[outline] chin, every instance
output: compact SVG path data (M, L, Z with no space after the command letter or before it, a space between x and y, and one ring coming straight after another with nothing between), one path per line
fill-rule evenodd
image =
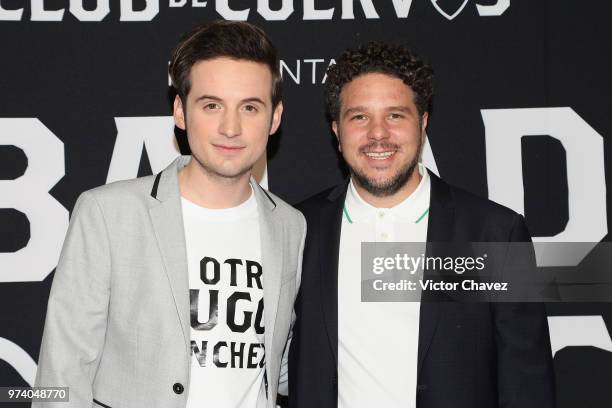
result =
M229 179L233 179L238 178L249 172L252 168L252 166L239 166L235 165L229 166L224 166L223 164L217 165L203 164L204 170L211 175L222 178Z
M254 164L248 164L239 167L235 167L231 169L225 169L225 176L228 177L233 178L237 178L249 173L252 171Z
M252 168L248 168L243 170L229 171L220 171L216 172L217 175L224 178L231 179L236 179L241 177L248 173L251 169Z
M394 171L385 172L384 177L378 172L364 172L363 169L350 169L353 176L358 184L371 194L375 196L382 197L393 195L408 183L416 170L416 165L409 164L407 168Z
M400 177L399 173L395 172L391 174L387 174L382 175L376 172L364 173L359 173L364 176L369 180L372 185L380 186L387 185Z

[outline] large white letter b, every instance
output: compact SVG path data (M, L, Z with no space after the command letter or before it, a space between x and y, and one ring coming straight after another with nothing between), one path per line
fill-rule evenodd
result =
M0 145L12 145L22 149L28 160L28 165L24 175L14 180L0 180L0 208L11 208L21 210L27 217L30 224L30 239L25 247L13 253L0 253L0 282L41 281L56 267L64 237L68 226L68 211L47 192L63 177L65 172L63 143L36 118L0 118Z

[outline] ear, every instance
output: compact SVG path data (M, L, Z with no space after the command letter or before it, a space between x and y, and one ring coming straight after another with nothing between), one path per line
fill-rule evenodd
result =
M271 122L270 130L269 134L271 135L275 133L278 129L280 125L282 117L283 110L284 108L282 102L279 102L275 108L274 109Z
M340 152L342 151L340 141L338 130L338 125L337 121L333 120L331 125L334 133L338 142L338 148Z
M173 107L173 114L175 123L177 127L183 130L186 130L184 109L182 101L178 95L176 95L174 100Z
M425 131L427 126L428 120L428 112L425 112L422 116L421 124L422 126L422 131Z
M421 124L421 132L422 144L426 143L425 142L426 133L426 129L428 121L428 112L426 112L422 115Z

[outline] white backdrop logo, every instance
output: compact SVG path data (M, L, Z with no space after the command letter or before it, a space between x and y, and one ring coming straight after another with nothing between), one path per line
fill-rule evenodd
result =
M539 266L576 266L607 233L607 214L605 168L603 137L570 107L553 108L491 109L481 110L485 129L487 177L488 181L489 198L522 214L524 213L524 196L521 148L521 140L532 135L548 135L558 140L565 149L568 187L568 200L569 218L564 230L555 236L543 237L534 237L534 241L555 242L586 242L593 243L590 248L586 245L579 248L583 251L567 252L567 258L553 257L545 253L536 253Z
M3 360L11 366L23 379L29 386L34 386L35 378L37 367L36 362L31 358L29 354L18 345L5 338L0 337L0 360Z
M456 6L454 10L450 9L447 11L442 8L439 4L439 0L430 0L437 11L449 20L451 20L458 16L463 10L467 4L469 0L464 0L461 2L456 2L455 6Z
M603 137L570 107L553 108L485 109L481 111L485 129L487 174L489 198L511 208L520 213L524 213L524 199L521 145L521 139L536 135L548 135L560 141L566 152L566 168L568 180L568 196L569 218L564 230L555 236L543 237L534 237L534 241L557 242L599 242L607 233L607 214L605 168ZM589 346L612 352L612 340L602 316L548 316L552 351L553 355L566 347ZM569 251L565 259L548 257L546 253L536 253L538 266L566 266L578 264L592 248L581 246L582 251Z
M450 7L441 5L439 0L431 0L432 4L437 11L448 20L452 20L458 16L464 9L469 2L469 0L456 0L454 7ZM510 7L510 0L498 0L495 4L487 5L476 4L477 13L481 16L500 16Z
M13 180L0 180L0 208L12 208L25 214L30 224L30 237L25 247L15 252L0 252L0 281L7 282L34 281L42 281L56 266L64 236L68 227L68 211L48 193L65 174L64 144L41 122L35 118L0 118L0 145L14 146L22 150L26 156L28 165L23 175Z
M379 19L380 17L373 0L341 0L336 7L323 8L314 0L280 0L255 0L240 2L236 1L231 4L229 0L144 0L144 8L141 1L133 0L120 0L118 6L114 1L112 7L119 7L119 22L151 22L160 12L160 4L167 4L167 13L177 8L215 9L210 17L216 18L220 16L225 19L243 21L247 20L256 14L268 21L284 21L294 14L296 7L301 7L302 11L300 18L304 20L330 20L334 19L355 20L355 9L360 8L365 19ZM30 13L24 13L25 7L6 6L7 0L0 0L0 21L20 21L27 17L32 21L62 22L68 13L79 21L100 22L108 18L111 10L111 0L96 0L93 10L90 3L85 7L86 0L63 0L52 5L45 4L44 0L30 0ZM454 6L441 6L441 0L431 0L432 4L438 12L448 20L452 20L463 12L471 0L457 0ZM500 16L510 7L510 0L499 0L495 4L483 5L474 2L478 16ZM410 12L413 0L391 0L397 18L407 18ZM63 3L63 7L57 6Z

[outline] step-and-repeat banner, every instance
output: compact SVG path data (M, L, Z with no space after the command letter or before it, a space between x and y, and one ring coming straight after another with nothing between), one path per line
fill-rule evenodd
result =
M285 112L281 130L271 138L261 173L265 186L292 204L342 180L344 174L324 111L322 90L326 69L345 48L373 39L406 43L434 66L436 92L423 161L447 181L524 213L534 240L560 242L606 242L609 230L607 197L611 148L605 138L612 133L609 96L612 91L612 3L600 1L540 0L149 0L0 0L0 386L27 386L33 384L50 285L73 205L80 192L105 183L158 172L177 155L184 140L175 140L169 94L167 68L171 50L183 32L202 22L218 19L247 20L265 28L280 50L285 88ZM609 407L612 378L612 303L556 303L547 305L560 407ZM587 250L571 254L574 265L589 259Z

